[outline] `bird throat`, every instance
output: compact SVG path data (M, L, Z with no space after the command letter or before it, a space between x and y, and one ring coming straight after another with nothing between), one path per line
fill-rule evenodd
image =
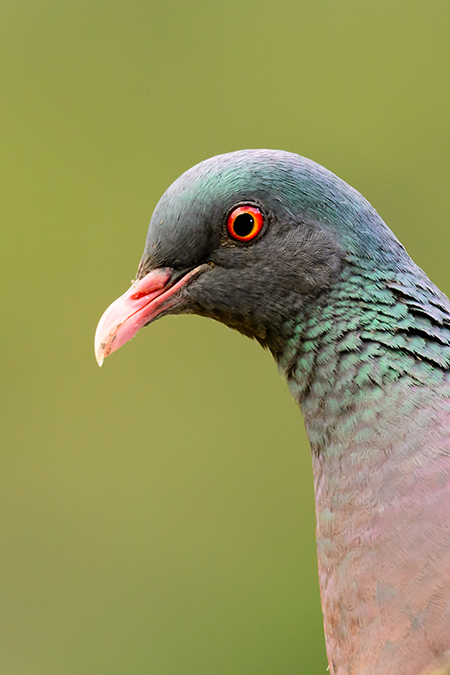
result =
M345 268L340 282L318 306L309 308L283 327L287 341L277 360L303 413L312 453L315 487L319 572L326 642L332 675L412 675L425 669L439 654L450 648L450 607L439 606L443 583L450 584L450 530L442 527L442 512L450 513L450 459L447 448L450 431L450 404L448 390L450 359L450 307L447 300L413 263L400 275L395 271L365 270L363 265L351 264ZM436 625L432 641L428 639L425 626Z

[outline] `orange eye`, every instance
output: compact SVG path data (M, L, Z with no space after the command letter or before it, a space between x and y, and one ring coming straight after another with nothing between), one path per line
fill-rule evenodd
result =
M257 207L249 205L244 205L236 208L232 211L227 221L227 229L229 234L232 238L242 242L246 242L255 238L261 230L263 226L263 216L261 212Z

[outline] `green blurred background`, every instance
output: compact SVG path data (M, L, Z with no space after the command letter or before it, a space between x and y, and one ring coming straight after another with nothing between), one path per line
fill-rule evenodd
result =
M93 333L106 306L127 288L137 268L151 211L165 188L186 168L214 154L249 147L283 148L311 157L347 180L373 203L416 260L446 292L450 292L448 188L450 177L450 4L446 1L231 1L227 3L126 0L3 0L0 5L1 160L3 372L2 377L0 675L324 675L326 666L316 568L313 495L309 453L301 417L269 355L252 342L211 321L193 317L166 318L142 332L99 370L93 356Z

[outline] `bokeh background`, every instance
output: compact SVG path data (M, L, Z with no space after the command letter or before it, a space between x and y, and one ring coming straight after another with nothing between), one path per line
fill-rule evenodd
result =
M0 63L2 346L0 573L0 675L325 675L326 664L316 569L313 495L309 451L300 415L270 357L255 344L214 322L194 317L166 318L145 330L98 369L93 355L93 333L103 309L127 288L137 268L151 212L163 190L185 169L214 154L249 147L280 148L298 152L322 163L365 194L434 281L449 293L450 71L450 5L446 0L306 1L231 0L221 3L173 0L2 0L0 7Z

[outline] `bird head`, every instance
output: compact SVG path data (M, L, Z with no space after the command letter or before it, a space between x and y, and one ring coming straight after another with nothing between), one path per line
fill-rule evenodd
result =
M106 357L135 335L141 327L166 314L192 313L213 318L257 340L275 352L280 349L285 322L308 307L320 305L321 298L336 281L350 254L365 256L378 265L403 249L375 211L361 195L339 178L316 163L292 153L268 150L244 150L214 157L200 163L181 175L166 191L154 210L136 280L128 291L106 310L97 328L95 344L96 356L100 365Z

